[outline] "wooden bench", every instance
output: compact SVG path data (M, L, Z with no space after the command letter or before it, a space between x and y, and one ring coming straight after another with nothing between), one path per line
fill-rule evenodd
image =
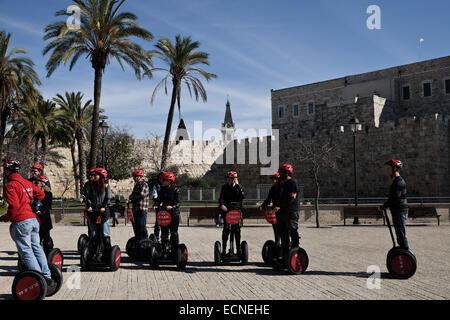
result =
M348 206L343 208L344 220L344 225L346 225L346 218L353 218L357 217L366 218L374 218L378 219L383 218L383 224L385 224L385 219L383 214L378 210L378 206Z
M199 223L201 219L207 219L209 218L213 220L213 221L215 225L215 220L217 216L218 212L218 207L214 206L215 207L192 207L189 209L189 213L187 221L187 224L189 227L191 218L197 218L197 223Z
M409 206L408 215L408 217L413 218L411 219L420 218L436 217L438 222L438 227L440 224L440 216L442 215L438 215L436 208L432 206L424 206L420 205L422 206Z

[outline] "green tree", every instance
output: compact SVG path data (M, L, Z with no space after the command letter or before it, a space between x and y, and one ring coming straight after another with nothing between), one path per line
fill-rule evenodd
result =
M52 51L45 68L48 72L47 77L51 75L61 63L65 64L70 60L70 71L81 56L86 55L90 58L90 63L95 72L94 89L94 103L91 130L91 143L89 167L95 169L98 150L98 134L102 80L103 74L106 66L113 57L124 70L124 63L128 64L134 71L139 81L143 71L151 77L150 67L153 66L150 53L128 38L135 37L150 41L154 40L153 35L138 24L136 15L128 12L118 12L125 0L73 0L80 10L80 26L76 31L67 25L66 20L53 23L46 26L44 40L51 40L43 50L44 55ZM71 16L65 9L55 13L56 16Z
M36 95L34 87L41 84L38 76L33 68L34 64L30 59L18 55L27 53L26 49L16 48L9 50L11 39L11 34L8 34L4 31L0 31L0 160L4 156L2 155L7 123L13 114L19 110L19 102L25 97L31 98Z
M108 172L108 179L121 180L130 178L133 171L139 168L143 160L143 156L135 149L133 136L124 128L111 127L108 134L105 138L105 166ZM98 154L98 162L101 163L101 153Z
M92 119L92 111L93 109L92 100L89 100L83 104L83 94L80 92L66 92L64 97L59 94L52 100L60 106L60 111L58 118L60 125L65 132L67 137L71 138L70 144L72 156L74 175L76 176L77 186L79 185L81 191L87 174L85 152L86 139L88 127ZM78 167L79 177L77 174L77 165L74 154L76 142L78 149Z
M169 142L174 112L176 102L180 113L181 109L181 88L183 83L187 86L190 96L194 93L197 102L200 96L205 103L207 100L207 94L203 85L197 76L201 76L208 81L212 78L216 78L217 75L204 71L196 65L209 65L209 54L204 52L194 51L200 47L199 42L192 42L190 37L181 38L181 36L177 34L174 45L168 38L160 38L155 46L158 49L151 52L152 55L161 59L167 66L167 68L155 68L151 71L161 70L167 72L164 78L158 83L153 92L151 100L152 105L160 87L164 85L166 95L168 94L167 85L168 80L172 80L172 94L164 138L162 153L161 168L164 169L167 161Z

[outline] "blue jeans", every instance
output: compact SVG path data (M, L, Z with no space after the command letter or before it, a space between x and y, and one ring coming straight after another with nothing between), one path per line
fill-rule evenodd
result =
M135 236L140 239L148 239L148 232L146 227L147 217L147 212L145 211L139 211L134 214L134 228Z
M17 247L18 253L27 269L37 271L43 274L47 278L51 278L51 274L48 265L47 259L43 249L40 243L39 228L39 224L36 218L31 218L23 221L12 223L11 232Z
M393 223L395 230L398 245L402 248L407 249L409 248L408 241L406 237L406 225L408 214L407 210L406 212L391 212L392 214Z
M104 221L102 226L103 230L103 236L106 237L110 237L110 225L109 220ZM94 238L96 234L97 228L97 224L88 220L88 224L89 224L91 230L91 234L92 238Z

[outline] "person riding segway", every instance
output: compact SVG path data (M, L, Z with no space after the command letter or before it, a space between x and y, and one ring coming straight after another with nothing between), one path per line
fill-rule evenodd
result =
M19 173L20 167L20 162L15 160L6 160L3 165L4 169L4 177L7 181L3 194L8 205L8 209L6 214L0 218L0 221L7 222L11 221L10 230L11 238L16 244L18 251L19 257L23 262L25 270L20 272L15 276L12 287L12 293L14 298L20 300L40 300L57 292L61 286L62 282L62 274L60 269L56 266L52 264L48 264L43 248L40 244L39 233L39 224L36 218L36 214L42 206L41 202L45 196L44 192L38 188L31 182L21 177Z
M279 227L281 242L281 248L276 246L269 251L269 259L272 263L272 267L277 270L282 270L287 269L292 274L300 274L305 272L309 263L309 259L305 250L299 246L299 241L298 226L300 203L298 192L298 185L296 179L292 177L293 173L293 167L289 164L282 164L279 169L280 179L280 190L278 204L274 209L276 216L277 223Z
M264 215L267 222L271 224L273 227L275 241L271 240L267 240L264 245L262 249L262 256L263 260L266 264L270 264L269 257L269 250L271 250L276 246L281 248L281 243L279 227L277 223L276 214L274 208L278 206L280 186L280 176L278 172L271 176L272 186L267 197L259 209L260 211L264 211ZM272 203L272 206L268 206Z
M248 261L248 245L246 241L241 242L241 229L243 206L244 192L242 187L238 181L236 172L232 171L226 174L227 183L223 185L221 191L219 199L219 214L225 217L222 234L222 245L219 240L214 243L214 260L216 264L223 262L240 262L245 265ZM228 239L230 235L230 249L228 253L226 251ZM237 250L236 254L234 250L235 246Z
M406 182L400 175L400 171L403 167L403 163L399 160L393 159L385 163L388 175L393 179L390 189L388 200L379 208L385 216L389 229L393 244L393 248L388 253L386 262L388 270L394 277L402 279L407 279L411 277L415 274L417 267L417 261L415 256L409 248L408 241L406 237L406 223L408 215L408 210ZM387 212L387 208L391 210L392 219L396 234L398 246L396 245Z
M93 187L94 183L96 169L91 169L89 172L89 179L84 185L81 194L80 204L84 202L87 203L88 194L91 188ZM81 234L79 238L78 239L77 245L78 253L81 254L83 248L87 243L91 237L90 223L87 223L88 230L88 234ZM86 208L85 207L84 214L84 221L88 221L88 213Z
M112 196L109 184L106 184L107 172L104 168L98 168L96 171L93 188L91 188L88 194L86 207L88 212L88 222L90 225L92 236L82 250L80 263L82 270L102 268L106 267L113 271L118 270L120 263L120 249L118 245L111 246L109 222L109 203Z
M149 203L149 188L144 179L145 175L142 170L135 170L132 174L135 185L129 198L133 205L132 212L132 223L134 234L134 236L127 241L126 248L127 254L133 259L144 261L148 259L149 250L151 242L148 239L148 234L146 226Z
M152 244L150 248L149 260L151 268L156 268L160 265L168 265L175 264L179 270L183 270L186 266L188 261L188 251L186 245L179 243L178 229L180 217L181 193L175 183L175 175L169 171L162 174L162 185L153 207L156 213L156 218L161 228L161 242L156 241L154 235L151 236ZM170 241L169 238L169 231L170 233Z

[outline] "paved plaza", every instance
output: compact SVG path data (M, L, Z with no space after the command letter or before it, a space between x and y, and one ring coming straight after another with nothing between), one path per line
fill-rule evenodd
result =
M125 252L126 241L132 236L132 229L130 225L112 228L112 243L119 245L122 250L122 263L118 272L82 272L80 276L80 287L69 289L67 281L73 273L64 272L64 284L61 290L48 300L73 300L184 299L202 300L217 299L379 299L450 299L450 225L408 225L407 234L412 248L418 259L418 270L414 277L408 280L391 279L385 266L386 254L392 245L387 227L381 225L353 226L335 226L317 229L310 225L300 226L301 244L309 254L310 264L305 275L294 276L274 271L262 263L261 249L265 241L273 238L272 228L263 225L247 226L242 229L242 240L249 242L249 264L244 266L214 266L213 261L213 242L221 239L221 230L214 227L180 227L180 240L186 244L189 250L189 262L185 271L179 271L169 266L152 271L148 264L136 263L130 260ZM1 223L0 228L0 299L11 299L11 286L16 273L17 255L15 246L10 238L7 224ZM61 249L65 258L64 271L71 265L79 266L79 256L76 250L78 236L87 231L87 227L56 224L52 232L55 245ZM370 274L366 271L369 265L379 265L381 272L380 289L368 289L367 284Z

